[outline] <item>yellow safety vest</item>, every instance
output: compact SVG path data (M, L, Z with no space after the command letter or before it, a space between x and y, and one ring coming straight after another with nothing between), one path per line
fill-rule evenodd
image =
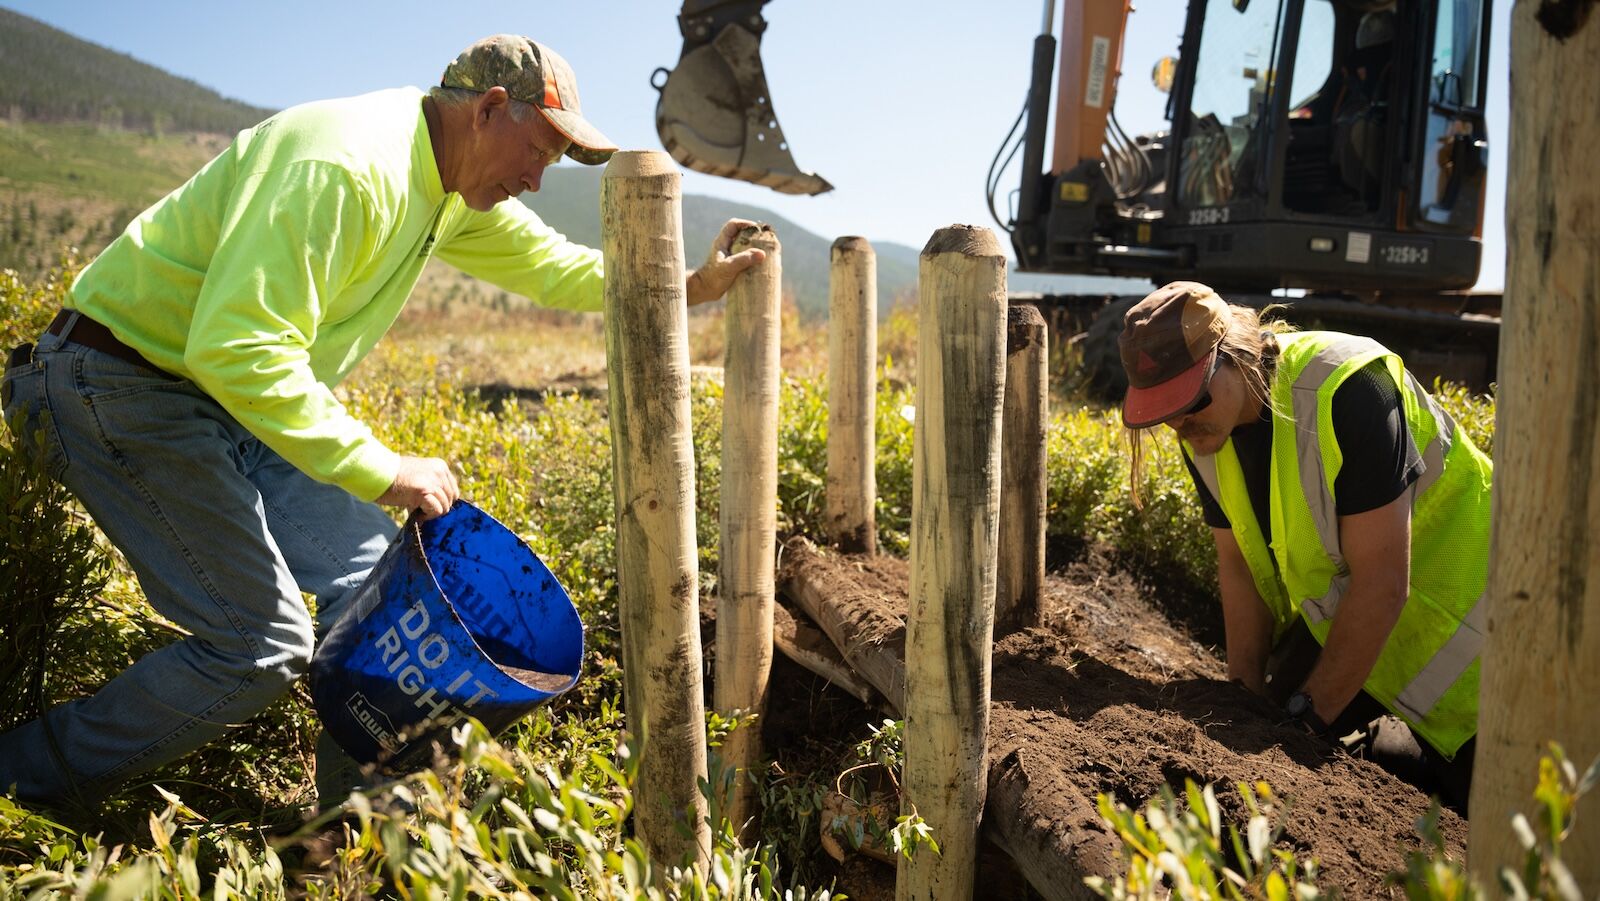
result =
M1492 463L1405 368L1398 356L1370 339L1329 332L1303 332L1276 336L1281 352L1271 389L1272 423L1269 506L1273 539L1270 549L1256 518L1231 438L1213 457L1190 454L1202 479L1227 516L1257 588L1274 617L1276 638L1300 615L1318 641L1324 644L1350 576L1341 552L1333 484L1343 462L1332 425L1332 398L1346 378L1379 359L1399 387L1410 439L1420 448L1425 470L1411 488L1411 549L1409 591L1406 604L1363 688L1449 759L1476 733L1479 677L1488 564Z

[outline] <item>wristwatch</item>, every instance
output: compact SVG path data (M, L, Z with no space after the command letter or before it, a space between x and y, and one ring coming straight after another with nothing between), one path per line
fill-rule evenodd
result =
M1295 693L1288 698L1285 707L1286 711L1291 718L1303 724L1309 731L1319 736L1328 735L1329 727L1317 714L1311 697L1308 692L1302 690Z

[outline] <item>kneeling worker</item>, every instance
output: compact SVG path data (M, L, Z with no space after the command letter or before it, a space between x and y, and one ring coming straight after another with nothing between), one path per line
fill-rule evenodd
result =
M1142 464L1138 430L1165 423L1177 433L1216 545L1229 678L1284 705L1290 715L1330 740L1360 732L1358 750L1464 813L1471 782L1489 543L1492 464L1390 351L1370 339L1332 332L1293 332L1281 323L1263 323L1254 309L1227 304L1206 285L1177 281L1152 293L1126 313L1119 349L1131 384L1123 405L1124 423L1132 431L1135 492Z

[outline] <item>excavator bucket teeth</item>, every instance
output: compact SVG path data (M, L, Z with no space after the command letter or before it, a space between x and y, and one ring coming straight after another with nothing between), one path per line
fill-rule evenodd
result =
M832 190L832 185L819 175L800 171L791 154L772 107L759 51L759 37L740 25L730 23L712 41L687 49L660 89L655 121L664 146L678 162L695 171L743 180L791 194L813 195Z

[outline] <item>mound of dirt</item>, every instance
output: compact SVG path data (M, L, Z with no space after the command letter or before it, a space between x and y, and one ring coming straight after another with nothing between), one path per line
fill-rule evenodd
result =
M990 793L984 829L1010 847L1043 847L1068 858L1043 867L1017 862L1037 885L1044 869L1058 874L1114 876L1123 871L1119 841L1102 825L1094 805L1100 792L1129 805L1143 805L1166 783L1181 789L1184 779L1213 785L1230 821L1242 823L1245 817L1234 783L1268 781L1283 807L1280 846L1320 862L1319 884L1355 897L1386 896L1385 875L1404 868L1405 854L1421 844L1414 825L1430 806L1428 797L1369 762L1356 759L1293 726L1280 724L1281 714L1264 700L1225 680L1222 662L1164 620L1131 578L1112 569L1099 554L1047 579L1042 625L999 638L994 646L989 739ZM848 599L842 618L861 627L879 649L903 649L908 582L907 561L887 556L846 556L790 545L779 582L792 594L802 581L814 595ZM1439 825L1453 855L1465 853L1466 821L1446 810ZM1074 896L1058 888L1051 896Z

